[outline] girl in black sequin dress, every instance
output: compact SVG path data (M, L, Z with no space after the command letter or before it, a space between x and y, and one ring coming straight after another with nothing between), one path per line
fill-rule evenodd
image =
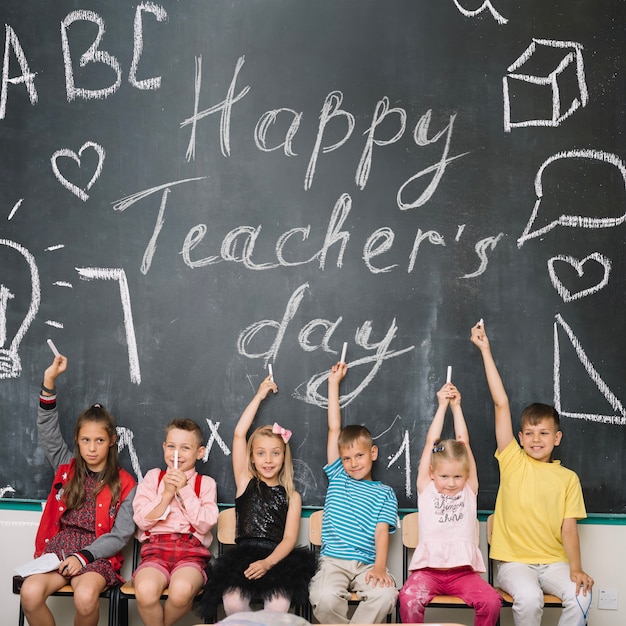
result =
M266 610L288 612L291 602L302 606L308 599L308 584L315 571L315 558L307 548L296 548L301 512L301 496L294 488L292 457L288 443L291 433L277 424L257 428L246 443L246 436L261 403L270 392L277 393L277 386L270 375L261 384L256 394L241 416L235 429L232 450L233 469L236 486L236 545L213 563L208 569L208 580L201 602L200 612L206 618L214 617L220 600L222 599L226 615L249 610L252 598L262 598Z

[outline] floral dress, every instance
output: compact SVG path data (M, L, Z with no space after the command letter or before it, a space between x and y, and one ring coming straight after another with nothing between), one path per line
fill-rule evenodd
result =
M95 541L96 505L94 493L97 484L96 475L89 471L85 479L85 502L81 508L67 510L60 519L60 531L48 542L43 553L54 553L62 560L71 554L87 547ZM104 578L107 586L113 586L119 584L122 580L108 559L101 558L87 564L77 575L81 575L87 572L96 572Z

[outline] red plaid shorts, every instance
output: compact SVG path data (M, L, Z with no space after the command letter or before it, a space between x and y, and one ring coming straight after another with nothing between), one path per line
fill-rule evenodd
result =
M192 534L183 534L170 533L166 534L154 534L150 536L148 541L141 546L141 561L132 576L145 567L154 567L164 574L169 585L171 573L182 567L192 567L201 572L205 584L207 579L205 569L211 557L210 551Z

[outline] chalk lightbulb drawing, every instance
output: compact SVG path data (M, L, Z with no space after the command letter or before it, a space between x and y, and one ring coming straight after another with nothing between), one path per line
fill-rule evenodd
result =
M0 239L0 246L6 246L13 249L22 255L28 266L30 272L31 286L31 298L29 307L16 333L7 346L7 313L10 300L14 299L14 294L2 283L0 274L0 379L19 377L21 372L21 362L19 354L19 347L38 311L40 303L40 280L34 257L27 249L15 242L5 239Z

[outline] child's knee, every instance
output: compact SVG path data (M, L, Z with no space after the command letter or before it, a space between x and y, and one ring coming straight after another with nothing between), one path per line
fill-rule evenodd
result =
M99 590L82 585L74 590L74 603L77 613L81 615L89 615L98 609L99 599Z
M285 613L289 611L291 604L291 600L289 597L282 595L276 595L267 600L264 604L264 609L270 611L281 612Z
M251 611L250 601L252 599L237 591L230 591L223 594L222 600L225 614L228 615L239 612Z
M347 614L348 606L348 601L349 595L347 591L343 593L335 591L325 591L319 588L317 591L313 590L310 594L310 602L315 615L342 615Z
M27 611L42 604L46 599L44 590L42 586L35 583L33 578L26 578L23 583L20 592L20 598L23 608Z

